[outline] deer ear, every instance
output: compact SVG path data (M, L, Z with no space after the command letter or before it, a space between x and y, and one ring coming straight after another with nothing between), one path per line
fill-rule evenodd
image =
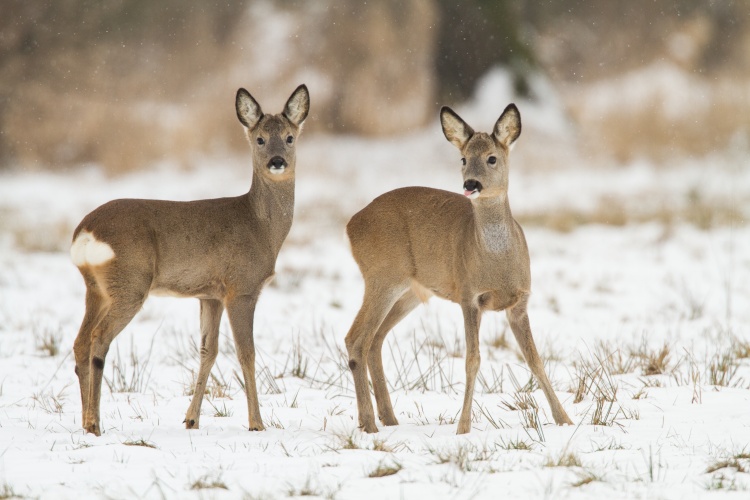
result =
M440 117L443 132L448 141L461 150L473 135L475 131L459 117L451 108L445 106L441 108Z
M283 113L284 116L297 126L301 126L308 114L310 105L310 101L309 92L306 85L302 84L294 91L288 100L284 108Z
M236 98L236 112L239 120L248 130L252 130L264 116L260 106L246 89L241 88L237 91Z
M510 150L520 135L521 131L521 120L520 113L515 104L510 103L505 109L495 124L493 132L494 138Z

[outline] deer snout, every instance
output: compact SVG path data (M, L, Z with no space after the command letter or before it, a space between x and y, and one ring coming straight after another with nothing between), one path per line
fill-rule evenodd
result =
M483 188L482 184L478 181L473 179L469 179L464 182L464 195L470 198L470 199L474 199L478 197L480 193Z
M271 172L271 173L278 174L283 172L287 165L286 160L280 156L275 156L270 159L267 166Z

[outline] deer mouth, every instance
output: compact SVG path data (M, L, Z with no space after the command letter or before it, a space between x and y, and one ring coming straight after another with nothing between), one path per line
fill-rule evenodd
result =
M471 199L475 199L479 197L480 193L483 188L482 183L472 179L465 181L464 186L464 195Z
M285 159L279 156L275 156L268 162L267 166L271 174L282 174L285 170L287 163Z

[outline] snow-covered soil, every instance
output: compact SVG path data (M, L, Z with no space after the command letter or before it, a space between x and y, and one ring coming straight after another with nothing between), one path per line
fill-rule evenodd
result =
M346 218L379 193L398 186L418 184L460 191L459 157L434 129L397 142L309 136L299 142L297 220L277 263L277 278L263 293L256 314L257 375L265 432L247 432L247 408L228 322L222 321L221 350L204 404L200 430L187 431L182 424L198 363L198 301L154 297L115 341L107 359L102 400L102 437L87 436L81 429L80 401L71 350L84 309L84 284L65 252L71 229L83 215L105 200L123 196L180 199L235 195L246 190L250 178L245 159L225 162L208 159L196 171L157 170L109 180L90 170L66 174L15 174L0 179L0 497L87 498L271 498L308 495L330 498L694 498L733 494L745 499L750 482L750 230L739 223L703 229L677 221L578 226L564 233L534 226L525 228L532 259L533 293L529 311L535 338L561 402L577 425L556 427L544 397L531 380L503 314L486 314L481 331L481 367L470 435L454 435L464 389L463 330L459 306L435 299L408 316L390 335L384 349L385 368L399 425L369 436L356 429L356 403L343 340L361 302L362 280L342 238ZM657 170L641 165L617 170L564 168L524 173L522 162L511 167L511 204L517 214L569 207L595 210L602 200L618 201L627 211L651 202L679 206L697 188L706 198L727 201L747 217L750 176L748 170L718 161Z

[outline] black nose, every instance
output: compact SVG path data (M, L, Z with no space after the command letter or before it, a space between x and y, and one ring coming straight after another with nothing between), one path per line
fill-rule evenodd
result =
M471 179L464 182L464 190L472 192L475 191L481 192L482 188L482 187L481 183L473 179Z
M273 168L277 169L282 168L287 166L287 163L285 159L279 156L272 157L268 164L268 168Z

